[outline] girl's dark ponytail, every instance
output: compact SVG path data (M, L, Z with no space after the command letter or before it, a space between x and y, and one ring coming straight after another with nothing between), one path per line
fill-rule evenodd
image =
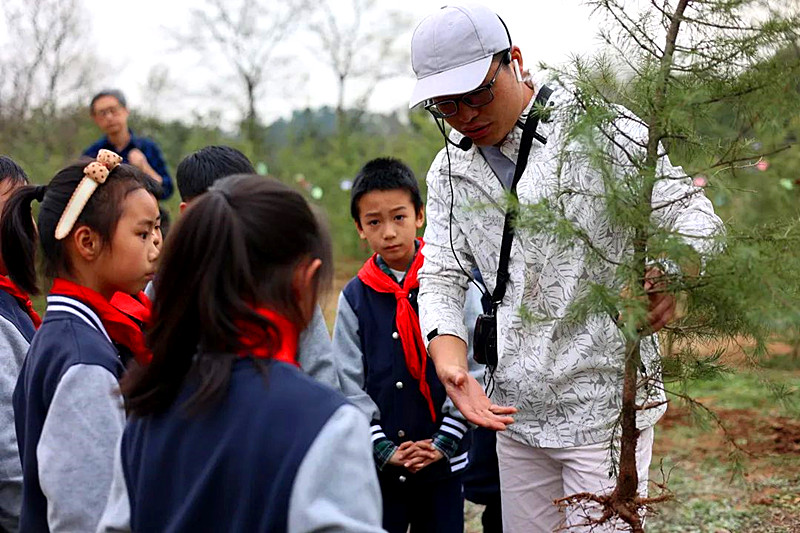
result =
M48 189L48 185L35 185L33 193L35 198L37 202L41 203L44 199L45 194Z
M305 318L292 286L296 266L306 259L321 259L323 265L316 276L315 297L330 279L331 252L327 232L300 193L277 181L254 175L237 175L218 181L184 213L168 239L155 285L153 319L147 340L154 353L149 367L130 370L122 379L121 386L129 413L140 417L165 411L177 398L190 373L196 384L195 392L183 405L190 413L211 405L226 392L233 364L243 348L241 327L243 323L255 325L266 333L265 345L278 344L279 334L276 325L257 312L254 307L263 306L281 314L299 329L305 328Z
M153 315L156 319L149 332L148 340L154 352L153 360L146 369L131 367L120 383L129 413L140 415L162 410L172 403L185 380L202 340L201 334L216 339L230 339L233 345L238 339L237 319L255 313L245 300L240 297L240 285L253 286L253 280L249 267L246 247L239 222L233 208L222 194L207 193L195 203L179 222L165 250L165 264L174 265L179 262L182 267L161 269L155 283ZM216 357L200 365L199 372L205 379L188 403L203 406L215 400L227 386L233 359ZM231 347L216 345L211 349L224 352ZM230 305L218 309L218 300Z
M38 245L38 236L32 214L31 205L34 200L42 203L48 186L39 185L37 186L25 186L15 191L5 205L0 220L0 242L3 260L10 278L21 288L30 294L39 294L35 264L36 252Z

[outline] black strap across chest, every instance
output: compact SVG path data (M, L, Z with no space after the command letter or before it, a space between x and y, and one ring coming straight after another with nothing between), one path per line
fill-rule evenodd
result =
M511 194L517 199L517 185L527 165L529 154L534 136L541 142L547 142L544 138L537 134L536 130L540 121L542 109L547 102L553 91L545 85L537 93L534 104L523 129L514 176L510 190ZM517 214L516 206L510 205L506 213L495 288L492 294L492 302L493 308L495 312L505 296L509 274L508 270L510 254L514 232L514 224Z

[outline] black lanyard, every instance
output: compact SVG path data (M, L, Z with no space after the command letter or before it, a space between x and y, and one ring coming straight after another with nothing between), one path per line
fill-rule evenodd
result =
M510 190L511 194L517 199L516 187L526 167L532 143L534 137L543 138L535 133L541 117L540 109L545 105L553 91L548 86L542 86L537 95L532 109L524 126L513 180ZM516 209L512 204L506 212L495 288L492 295L493 310L495 313L505 295L509 276L508 268L511 248L513 240L514 230L513 224L517 215Z

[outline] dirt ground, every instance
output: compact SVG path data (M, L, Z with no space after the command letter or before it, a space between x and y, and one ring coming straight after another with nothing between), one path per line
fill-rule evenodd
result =
M765 370L755 370L745 361L729 377L696 385L694 397L709 407L717 420L678 402L673 402L657 426L650 480L661 480L662 472L668 475L668 486L675 499L659 508L658 514L650 518L648 530L652 532L747 533L800 533L800 410L796 401L800 383L800 362L784 349L772 355ZM783 393L783 402L776 398Z
M700 432L695 436L693 448L695 453L718 457L729 454L729 441L733 442L745 453L757 458L770 455L793 454L800 456L800 420L784 416L765 415L755 409L716 409L715 413L723 423L726 428L711 432ZM658 425L658 430L667 430L677 427L692 427L692 417L689 409L681 406L671 406ZM679 444L672 439L669 431L660 431L658 448L667 451Z
M800 390L800 363L785 346L774 352L761 369L754 369L747 357L735 353L726 360L732 367L732 374L706 382L691 384L687 392L695 399L708 407L722 426L702 410L692 409L680 400L673 400L667 412L657 425L650 479L658 484L666 478L673 500L657 507L656 513L648 517L647 531L651 533L800 533L800 406L797 401ZM466 532L480 533L479 506L466 505ZM660 490L653 482L650 495ZM780 391L783 401L776 398Z
M692 397L708 406L726 429L721 429L713 420L676 399L672 400L666 414L657 425L650 480L660 482L664 472L674 499L658 507L657 513L648 517L647 530L651 533L800 533L800 361L792 345L780 342L770 344L766 360L756 361L750 353L748 341L739 339L726 343L722 362L732 367L729 375L707 382L690 384L687 391ZM329 327L333 327L339 291L361 265L361 259L337 263L336 276L323 307ZM467 502L465 508L465 533L479 533L481 507ZM719 347L717 343L699 346L701 354L711 355Z

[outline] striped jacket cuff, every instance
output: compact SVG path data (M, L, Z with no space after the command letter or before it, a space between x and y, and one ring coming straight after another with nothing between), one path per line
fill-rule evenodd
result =
M459 448L461 442L467 430L466 422L446 415L443 419L439 429L433 436L432 443L444 456L451 460Z
M380 424L374 423L371 426L371 439L373 446L373 453L376 464L379 470L382 470L394 454L397 449L396 445L386 437L384 432Z
M469 457L468 459L469 452L464 452L460 454L451 458L450 457L450 462L451 472L457 472L462 470L466 468L469 464Z

